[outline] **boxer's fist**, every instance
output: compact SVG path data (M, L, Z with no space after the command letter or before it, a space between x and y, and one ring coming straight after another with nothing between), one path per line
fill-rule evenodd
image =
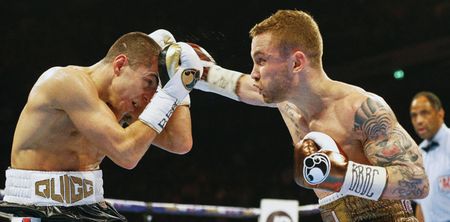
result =
M298 185L307 188L313 188L326 190L335 192L339 192L343 184L348 163L347 159L344 156L337 152L332 151L326 148L319 147L312 139L305 139L295 145L294 153L295 161L295 179Z
M162 90L179 101L183 100L193 88L202 75L203 71L203 67L200 59L191 46L182 42L168 45L162 51L159 57L159 74Z
M196 83L201 77L203 70L201 62L199 58L190 45L180 42L166 46L160 55L159 62L159 74L161 87L155 94L150 102L138 118L143 122L152 128L157 132L160 133L177 107L193 88Z
M356 163L348 160L348 158L341 153L339 147L333 139L324 133L316 132L310 132L302 141L295 145L294 152L294 159L295 163L294 170L296 183L301 186L307 188L321 189L333 192L338 192L344 195L351 195L374 200L378 200L382 194L387 181L387 173L385 168L381 167Z
M207 81L208 72L211 67L216 64L215 60L214 59L205 49L194 43L186 43L189 44L191 46L199 57L202 62L203 68L203 74L201 78L201 80Z
M195 51L202 61L203 69L204 71L201 80L195 85L195 89L198 89L207 92L213 92L223 96L225 96L234 100L239 101L239 97L237 96L236 91L238 81L243 74L242 73L226 69L216 65L216 62L210 54L203 48L193 43L188 43L193 47Z

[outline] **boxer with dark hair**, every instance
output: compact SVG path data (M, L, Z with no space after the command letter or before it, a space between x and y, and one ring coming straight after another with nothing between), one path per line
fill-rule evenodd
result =
M184 154L192 148L191 124L189 106L184 105L188 94L202 74L202 68L200 60L191 47L184 43L176 43L171 34L163 30L159 30L149 35L138 32L126 33L113 44L104 58L94 65L87 67L75 66L53 67L43 73L32 88L16 127L11 154L11 167L6 170L6 184L4 200L0 205L0 215L18 222L22 216L37 221L127 221L114 208L104 201L102 171L98 168L105 156L121 167L128 169L134 168L152 144L173 153ZM128 127L124 128L118 123L127 115ZM166 72L158 72L158 58L162 63L159 68L166 66ZM162 47L166 48L161 59L160 53ZM158 79L166 79L162 83Z

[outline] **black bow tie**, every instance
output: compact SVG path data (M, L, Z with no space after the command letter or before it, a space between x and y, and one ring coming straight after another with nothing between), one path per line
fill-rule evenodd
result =
M439 145L439 143L434 141L431 141L427 146L423 147L423 149L425 152L429 152L431 150L435 148Z

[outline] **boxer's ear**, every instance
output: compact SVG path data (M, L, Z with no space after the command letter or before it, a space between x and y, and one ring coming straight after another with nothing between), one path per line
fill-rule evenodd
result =
M121 71L122 68L128 64L128 60L127 56L123 54L120 54L116 56L113 62L113 67L115 76L116 75L120 75Z
M292 54L293 64L293 71L295 72L299 72L303 70L306 64L307 60L306 56L302 51L298 50L297 50Z

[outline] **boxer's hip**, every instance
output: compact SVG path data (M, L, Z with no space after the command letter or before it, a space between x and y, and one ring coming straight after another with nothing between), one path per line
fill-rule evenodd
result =
M392 222L416 222L417 220L413 215L413 211L409 200L381 200L375 201L352 196L339 196L337 193L330 197L329 196L328 201L324 198L319 201L321 215L324 222L353 222L362 221L383 222L387 221Z

